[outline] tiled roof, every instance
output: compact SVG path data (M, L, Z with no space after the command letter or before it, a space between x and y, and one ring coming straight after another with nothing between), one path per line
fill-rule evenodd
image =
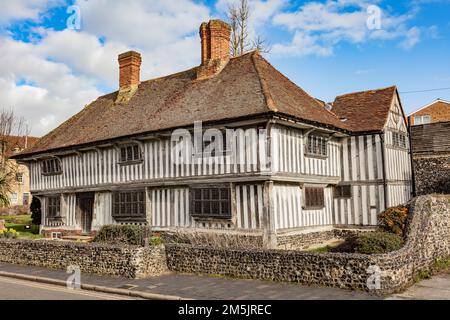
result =
M341 121L334 111L327 110L322 103L309 95L279 72L255 51L232 59L218 75L211 78L198 80L196 76L197 67L192 69L165 77L142 82L134 96L125 104L116 104L117 92L100 97L57 128L45 136L32 148L21 154L22 156L83 145L129 136L192 125L196 121L206 122L228 120L265 114L276 113L288 115L304 121L316 123L342 130L349 130L348 123ZM348 117L356 117L356 113L363 113L362 117L369 116L365 110L346 112L347 101L355 103L356 99L344 96L337 99L342 102L338 109L346 113ZM355 104L363 105L367 99L363 99ZM385 121L386 117L376 122ZM368 102L373 105L369 98Z
M397 90L395 86L386 88L346 94L338 97L334 100L332 111L342 119L343 118L347 119L345 122L350 130L354 132L379 131L383 130L387 120L392 102Z
M0 136L0 141L1 145L5 147L5 156L9 158L15 154L15 150L23 151L27 148L30 148L34 146L39 139L39 138L35 137L27 136L29 137L21 136Z

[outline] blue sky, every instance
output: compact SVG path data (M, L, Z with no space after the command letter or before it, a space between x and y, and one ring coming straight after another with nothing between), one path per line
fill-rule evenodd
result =
M137 0L131 1L101 0L0 0L2 8L0 12L0 104L3 108L13 107L18 115L24 116L30 124L35 135L43 135L71 116L100 95L116 90L118 77L117 54L132 49L140 51L144 59L142 77L148 79L186 69L199 64L200 52L198 29L201 22L213 18L226 19L226 9L230 0ZM445 88L450 88L450 0L377 1L361 0L328 0L304 1L272 0L248 0L252 11L250 37L261 35L271 43L271 53L264 55L273 65L312 95L323 100L331 101L340 94L395 85L399 87L404 108L408 113L438 98L450 100L450 89L415 93L406 92ZM80 29L72 30L74 10L67 10L73 4L79 12Z

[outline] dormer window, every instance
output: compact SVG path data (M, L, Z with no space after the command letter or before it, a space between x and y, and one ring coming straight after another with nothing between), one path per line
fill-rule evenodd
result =
M43 161L42 164L42 173L45 175L57 175L62 173L61 165L60 160L56 158L51 158L53 159L48 159Z
M131 163L140 162L143 160L142 153L139 146L137 144L135 145L131 145L121 146L120 149L120 163L125 164Z
M328 155L328 138L326 137L315 135L309 135L307 139L306 153L308 156L323 157L327 157Z

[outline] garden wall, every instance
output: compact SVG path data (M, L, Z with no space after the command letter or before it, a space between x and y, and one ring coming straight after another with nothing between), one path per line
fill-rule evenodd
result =
M211 274L243 278L293 282L308 285L329 286L370 291L367 282L373 271L380 270L380 287L374 292L378 294L386 294L398 291L410 285L418 274L433 267L437 259L446 259L450 254L450 196L434 195L416 198L411 204L411 209L406 232L406 244L402 249L388 254L376 255L349 254L343 253L314 253L293 251L271 250L240 250L218 249L196 246L172 244L166 246L168 268L173 271L191 273Z
M432 193L437 193L450 194L450 154L446 155L434 156L423 156L417 157L415 156L413 161L414 165L417 195L424 195Z
M79 266L82 272L86 273L125 277L130 278L140 278L151 276L159 275L167 271L165 252L164 246L137 247L133 246L115 246L100 244L90 244L50 241L6 240L0 238L0 262L45 267L65 270L68 266L72 265Z

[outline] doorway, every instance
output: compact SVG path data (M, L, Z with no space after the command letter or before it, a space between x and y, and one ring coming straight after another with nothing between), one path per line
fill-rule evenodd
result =
M77 199L78 207L80 214L80 222L83 235L90 235L92 230L93 211L95 194L93 193L83 193L77 195Z

